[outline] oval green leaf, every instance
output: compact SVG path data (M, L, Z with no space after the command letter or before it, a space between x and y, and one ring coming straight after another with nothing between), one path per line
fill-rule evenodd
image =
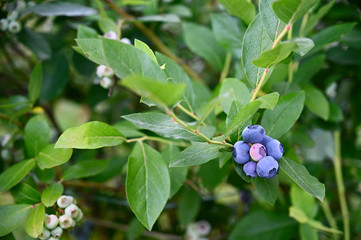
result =
M32 205L24 204L14 204L10 205L6 205L0 206L0 219L2 219L2 221L0 221L0 237L4 236L11 232L19 226L24 220L28 214L31 209Z
M32 237L36 238L41 234L43 230L44 218L45 212L45 208L43 204L41 204L32 209L32 210L25 224L25 229L27 233L28 234Z
M60 183L53 183L44 190L41 196L41 200L43 204L47 207L53 206L57 200L62 194L64 190L64 188L62 184Z
M64 149L54 148L56 144L50 144L42 149L39 153L37 157L37 162L38 166L42 169L50 168L66 163L70 158L72 154L72 149Z
M18 183L31 171L35 164L35 159L29 159L31 160L26 160L19 163L13 165L4 171L0 176L0 192L3 192L8 190L14 186Z

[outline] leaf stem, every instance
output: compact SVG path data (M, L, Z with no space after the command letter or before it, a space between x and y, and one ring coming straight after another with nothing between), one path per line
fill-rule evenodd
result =
M228 51L225 59L225 61L224 66L220 75L219 83L220 82L221 84L226 77L227 77L229 70L232 57L232 54L229 52Z
M345 190L342 173L341 156L341 149L340 132L338 131L334 131L334 139L335 151L334 166L336 178L336 181L341 210L343 218L344 234L344 239L346 240L350 240L350 230L349 215L346 198L345 194Z
M149 141L154 141L161 142L167 144L172 144L183 147L187 147L189 145L183 142L176 142L161 138L157 137L148 136L144 136L139 138L128 139L127 138L126 143L137 142L148 140Z
M6 115L5 115L2 113L0 113L0 118L5 120L9 121L9 122L14 124L21 128L22 128L24 127L22 123L16 120L11 118Z
M322 203L321 201L321 206L328 222L331 228L336 229L337 229L337 224L335 219L332 213L330 208L329 203L326 197L325 197L323 201ZM334 239L338 239L338 237L336 233L333 233L333 235Z
M198 121L199 119L194 113L188 110L180 104L178 104L177 107L189 116Z
M290 25L288 23L279 35L275 40L273 43L272 48L272 49L276 47L277 45L282 39L290 29Z

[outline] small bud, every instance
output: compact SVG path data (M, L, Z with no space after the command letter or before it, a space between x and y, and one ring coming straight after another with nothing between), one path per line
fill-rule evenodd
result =
M45 226L46 228L50 230L51 230L57 227L59 222L59 220L57 216L55 215L48 215L46 216L45 217L45 222L44 220Z
M109 39L117 39L117 34L113 31L108 31L110 32L107 32L102 36Z
M0 20L0 27L1 31L6 31L7 30L9 25L9 21L6 19L4 18Z
M74 222L74 221L70 216L66 215L63 215L59 217L59 224L61 228L66 229L67 229L73 226Z
M131 45L131 41L127 38L123 38L119 40L121 41L120 42L130 45Z
M160 66L160 69L163 70L165 69L166 64L162 64L164 65Z
M72 204L68 206L65 210L65 214L73 218L77 218L79 214L79 208L74 204Z
M17 20L18 16L19 16L19 12L15 10L11 12L7 17L7 18L9 21L13 21Z
M62 196L58 198L57 203L58 207L61 208L65 208L69 206L71 203L72 205L73 199L73 197L64 195L62 195Z
M49 238L50 236L50 231L48 229L44 228L43 227L43 232L39 235L39 239L44 240Z
M55 228L55 229L51 231L51 236L57 239L59 239L63 233L63 229L60 227L59 227Z
M111 85L112 84L112 80L107 77L105 77L100 80L100 84L104 89L108 89Z
M13 33L17 33L20 32L21 28L21 27L20 23L15 21L11 21L8 28L9 28L9 31Z

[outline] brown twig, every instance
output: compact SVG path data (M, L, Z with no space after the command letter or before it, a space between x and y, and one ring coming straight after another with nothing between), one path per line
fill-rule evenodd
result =
M24 127L22 123L14 119L10 118L10 117L5 115L1 113L0 114L0 118L5 120L9 121L9 122L14 124L21 128L22 128Z

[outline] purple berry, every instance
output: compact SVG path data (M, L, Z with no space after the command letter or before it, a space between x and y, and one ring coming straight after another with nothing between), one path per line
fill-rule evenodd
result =
M267 142L268 143L274 139L268 136L266 134L263 138L263 139L260 143L265 146L267 146Z
M258 176L256 170L257 163L253 161L250 161L243 165L243 170L247 176L249 176L253 178Z
M267 150L267 155L271 156L277 160L281 158L283 156L284 150L283 146L278 140L274 139L268 143L267 144L266 146Z
M250 147L249 146L246 142L243 141L239 141L235 143L233 148L232 155L235 161L239 164L243 164L249 161L249 151Z
M250 143L258 143L262 141L265 135L265 131L263 127L259 125L248 125L242 132L242 136L245 142Z
M274 177L277 175L279 167L278 163L274 158L270 156L267 156L263 158L257 163L256 171L258 175L258 176L269 179Z
M265 148L262 144L256 143L257 144L253 144L250 149L250 156L251 156L253 160L258 161L264 157L266 156L266 146Z

